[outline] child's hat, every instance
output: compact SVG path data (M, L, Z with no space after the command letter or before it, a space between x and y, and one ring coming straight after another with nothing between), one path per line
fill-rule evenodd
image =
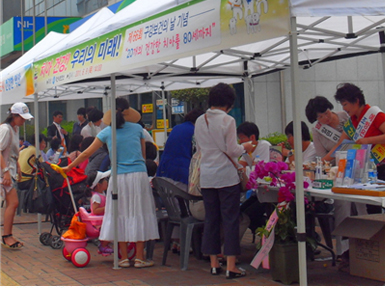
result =
M111 172L111 170L107 170L109 171L103 172L98 171L94 181L93 182L91 186L91 189L95 189L94 188L100 181L101 180L105 178L110 176Z

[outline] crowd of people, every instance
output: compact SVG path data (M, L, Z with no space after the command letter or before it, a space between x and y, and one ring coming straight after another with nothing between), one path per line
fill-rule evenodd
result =
M271 158L271 144L265 140L261 140L258 125L246 121L237 127L234 118L228 114L233 107L236 96L235 91L227 84L219 83L210 90L207 111L194 109L185 115L184 122L174 127L168 138L161 158L151 136L144 127L139 113L131 108L127 100L121 97L116 99L116 114L117 128L116 132L118 203L118 242L121 256L119 267L130 267L127 249L127 243L135 242L137 251L134 267L139 268L154 266L153 260L146 260L144 253L145 242L159 238L154 197L151 179L156 176L168 178L187 192L190 162L195 151L201 152L200 177L202 200L190 202L190 211L195 218L204 221L202 253L210 258L211 275L219 275L223 271L218 256L226 256L226 279L238 278L247 275L244 269L236 267L236 258L240 253L240 241L248 227L252 230L264 225L266 218L264 205L258 202L257 197L252 197L240 206L241 185L235 162L250 174L250 168L260 161L268 162ZM99 251L112 254L113 250L109 245L113 238L112 182L107 181L110 175L110 154L112 146L111 111L104 113L96 108L79 108L77 112L78 121L73 126L72 135L62 127L63 114L60 110L53 113L53 122L47 129L47 136L40 134L37 140L34 135L28 142L19 137L19 127L33 117L24 103L16 103L9 109L9 114L0 127L1 193L6 202L2 240L2 245L10 249L20 249L25 245L12 235L13 220L18 203L17 189L27 189L36 171L36 144L40 151L39 161L56 163L60 157L67 156L71 163L63 171L68 172L75 167L83 169L88 177L87 183L92 195L90 202L91 214L104 215L99 237L100 241ZM333 153L345 139L352 139L359 144L385 144L385 114L377 108L367 105L362 90L354 84L345 83L338 86L334 98L342 105L343 111L333 112L334 106L326 97L318 96L309 100L305 110L308 121L315 124L311 132L305 122L301 121L302 148L295 148L293 122L289 122L284 130L290 149L280 143L283 157L292 165L296 154L301 153L305 165L317 158L334 163ZM355 205L357 214L367 214L366 206L343 201L334 201L336 226L351 214L351 207ZM345 123L350 121L350 129L359 130L358 124L368 112L376 113L366 133L357 138L345 130ZM337 254L346 257L349 247L347 241L337 236ZM382 160L378 166L378 178L385 180L385 166ZM179 232L175 231L173 238L178 241ZM45 154L48 142L50 147Z

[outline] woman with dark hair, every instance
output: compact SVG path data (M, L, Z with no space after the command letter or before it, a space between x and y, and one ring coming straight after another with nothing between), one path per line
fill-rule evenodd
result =
M355 85L350 83L342 83L337 86L337 90L334 97L342 106L343 110L347 112L350 117L343 127L344 131L341 136L339 141L328 154L327 157L332 155L344 139L350 139L354 141L358 144L372 144L372 152L375 150L383 151L385 148L385 113L375 106L371 107L370 105L366 104L364 95L361 89ZM378 163L377 167L378 175L378 179L385 180L385 168L384 155L376 154L379 157L376 159ZM381 208L376 208L368 205L368 212L380 212ZM346 211L350 210L350 206L347 206Z
M329 100L322 96L318 96L313 99L310 99L306 108L306 115L310 123L317 122L314 128L312 128L313 141L316 151L316 155L327 161L334 161L334 159L328 154L339 141L343 133L343 129L344 125L349 118L349 116L345 111L335 112L331 112L334 107ZM351 214L351 202L340 200L334 200L334 224L336 228L347 216L348 218ZM343 256L342 259L345 259L345 253L349 248L349 241L342 239L342 236L336 236L336 248L337 256ZM355 203L355 205L358 215L363 215L367 213L365 204Z
M245 152L251 152L253 147L251 143L238 144L237 139L235 119L227 114L233 106L236 97L235 92L229 85L220 82L210 90L208 103L210 107L205 114L200 116L196 121L195 134L197 149L201 151L200 181L205 210L205 222L202 246L202 253L210 256L211 270L211 275L219 275L222 270L217 255L221 253L221 239L220 229L222 223L224 240L224 253L227 257L227 265L226 278L230 279L246 276L245 270L235 267L236 255L240 255L240 242L238 237L240 212L240 181L237 170L233 164L238 162L238 157Z
M105 124L102 121L103 116L103 112L98 109L94 108L87 113L88 120L88 124L82 128L82 129L80 133L84 138L92 136L93 137L95 137L99 132L105 128Z
M68 149L69 157L71 161L74 161L80 154L80 147L84 137L83 136L79 134L74 134L70 141L70 143Z
M11 249L19 249L23 247L23 243L19 242L14 238L12 233L14 216L19 203L17 192L17 179L20 179L21 175L20 167L18 163L19 151L19 127L25 123L25 120L29 120L33 118L26 104L19 102L13 105L9 110L9 115L0 126L0 166L1 172L0 176L1 190L1 196L5 199L6 203L4 214L4 222L2 240L2 246Z
M333 160L330 156L326 157L329 152L337 143L342 135L344 123L348 120L349 116L345 111L335 112L332 111L334 107L332 103L326 98L322 96L317 96L314 98L309 100L305 112L310 123L318 122L312 129L313 142L316 150L316 156L320 157L327 161Z
M190 162L195 149L193 142L195 123L198 117L204 113L204 111L200 109L194 109L185 115L185 121L181 124L175 126L172 130L165 145L157 171L157 176L162 177L166 177L179 182L186 184L186 190L187 188Z
M339 142L334 147L326 156L325 158L330 157L337 147L341 144L344 139L350 139L354 141L358 144L373 144L372 151L381 146L380 151L385 150L385 113L375 106L372 107L365 103L365 98L361 89L355 85L350 83L340 83L337 87L335 98L342 106L349 116L348 122L344 126L344 131L341 136ZM379 155L378 164L378 173L379 179L385 180L385 174L384 155Z
M127 246L128 242L135 242L137 252L134 267L138 268L149 267L154 265L153 261L145 260L144 253L144 242L150 240L158 239L159 237L154 201L152 192L148 178L144 157L145 151L145 145L142 128L137 122L140 117L139 113L132 109L129 105L127 99L120 97L116 99L116 124L117 128L116 133L117 174L118 214L118 241L121 254L121 260L118 266L125 267L129 267L130 263L128 257ZM106 143L110 152L112 151L112 128L108 126L98 134L94 141L86 150L82 152L74 162L63 170L67 172L80 163L91 156ZM105 241L112 241L114 237L112 189L112 182L110 181L108 186L105 213L100 234L99 239ZM110 125L111 121L111 111L107 111L103 120L105 124Z

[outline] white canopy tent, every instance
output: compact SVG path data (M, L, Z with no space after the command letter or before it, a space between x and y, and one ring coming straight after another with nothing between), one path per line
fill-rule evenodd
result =
M213 50L206 53L199 53L199 47L187 57L173 57L178 55L171 55L169 59L162 57L165 61L153 62L148 66L143 60L136 67L121 65L118 69L112 68L117 78L117 86L128 90L124 93L117 89L118 95L154 90L159 90L159 82L168 81L174 86L165 86L171 88L200 87L204 82L201 78L220 77L230 83L237 82L279 69L284 69L290 67L289 36L286 32L286 35L234 47L232 42L219 50ZM290 1L292 15L297 18L298 53L299 61L303 67L309 67L332 57L341 57L360 53L377 52L384 46L380 41L384 19L380 1L376 0L368 1L363 8L359 0L349 5L345 0L335 1L326 5L321 1L296 1ZM187 5L185 1L175 1L167 0L150 2L136 1L112 17L103 21L94 19L101 11L72 33L63 41L34 57L35 62L61 52L67 48L74 47L132 23L136 24L145 22L150 16L172 8L179 4ZM60 98L64 100L78 97L87 98L87 94L79 95L72 95L76 92L91 92L90 97L98 96L109 84L101 86L101 77L108 80L110 73L101 73L87 77L75 77L47 85L38 84L37 90L40 98L47 100ZM14 93L12 98L7 100L3 95L0 99L0 104L8 104L14 102ZM252 115L254 105L247 105L250 109L246 113L248 120ZM85 32L79 33L86 24L94 28ZM185 76L191 81L184 81L174 76ZM85 78L89 80L84 84L77 82ZM262 32L264 28L262 15L260 25ZM95 28L91 23L100 23ZM24 100L33 99L33 95ZM96 80L92 83L92 78Z
M264 10L256 5L253 10L260 15L259 28L270 37L259 39L258 30L245 35L246 25L241 38L232 38L231 32L226 34L226 38L219 41L215 39L210 43L171 53L166 53L158 57L154 56L147 59L139 58L131 63L124 59L120 63L112 61L112 65L103 67L98 71L91 74L59 74L55 79L48 75L43 75L42 80L38 79L35 94L35 102L39 98L49 100L58 96L62 99L83 98L88 93L97 96L93 91L104 91L106 86L112 87L112 98L120 94L120 89L126 94L149 90L158 90L162 86L174 88L198 87L209 83L210 78L215 84L219 78L226 82L235 82L280 69L291 68L293 101L295 104L298 87L298 65L290 65L297 62L302 66L311 66L332 57L347 56L363 53L384 51L384 40L385 4L381 0L359 1L336 0L331 3L319 0L290 0L290 20L288 24L271 29L269 19L264 19ZM44 58L36 57L34 63L35 68L41 69L48 59L54 59L71 51L74 56L74 47L89 47L97 42L102 44L105 39L112 39L121 32L126 34L124 45L128 45L128 33L137 31L148 23L155 23L154 19L164 20L167 15L185 9L194 9L201 4L210 7L229 1L163 1L137 0L89 33L78 37L66 45L64 50L55 52L51 51L52 55ZM297 191L296 190L300 260L300 285L306 285L305 243L303 239L305 231L303 206L302 159L300 154L296 159ZM298 106L293 105L295 146L300 147L301 133ZM253 101L246 96L246 117L251 120L255 107ZM255 1L270 8L286 1L263 1ZM112 77L112 83L107 82L105 87L99 77ZM223 4L221 13L234 12ZM223 34L228 22L219 21ZM97 84L88 81L91 77L97 79ZM1 95L0 103L6 104L6 100ZM219 32L211 25L212 33ZM208 28L210 23L206 21L203 25ZM121 51L127 55L128 50ZM114 108L114 100L110 105ZM234 47L234 42L240 45Z
M65 49L69 43L96 28L99 24L104 22L111 18L114 14L110 9L103 8L90 19L84 23L75 31L69 34L66 34L51 32L39 42L24 54L16 61L0 72L0 79L2 83L0 91L0 104L11 104L17 101L23 101L25 102L32 101L34 97L33 92L34 94L33 82L27 80L32 77L28 72L32 73L31 69L33 63L37 58L47 54ZM21 99L17 99L17 97L21 97L25 94L25 98ZM8 81L11 85L6 85Z

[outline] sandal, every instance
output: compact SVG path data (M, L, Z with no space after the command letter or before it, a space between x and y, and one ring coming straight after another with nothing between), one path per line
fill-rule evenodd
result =
M6 244L5 239L6 238L14 236L11 234L7 235L3 235L2 238L2 246L7 248L10 249L14 250L19 249L23 247L23 243L22 243L18 241L17 241L11 245Z
M123 260L122 260L117 264L121 267L126 268L130 267L130 264L129 259L125 259Z
M102 245L99 245L98 249L98 253L104 255L102 256L109 255L110 255L114 253L114 251L111 247L107 246L103 247Z
M240 268L237 268L241 271L238 273L239 272L235 272L227 270L226 273L226 279L231 279L240 278L246 276L246 271L244 269Z
M154 266L154 262L152 260L148 260L144 261L139 259L135 259L135 262L134 267L137 268L142 268Z

